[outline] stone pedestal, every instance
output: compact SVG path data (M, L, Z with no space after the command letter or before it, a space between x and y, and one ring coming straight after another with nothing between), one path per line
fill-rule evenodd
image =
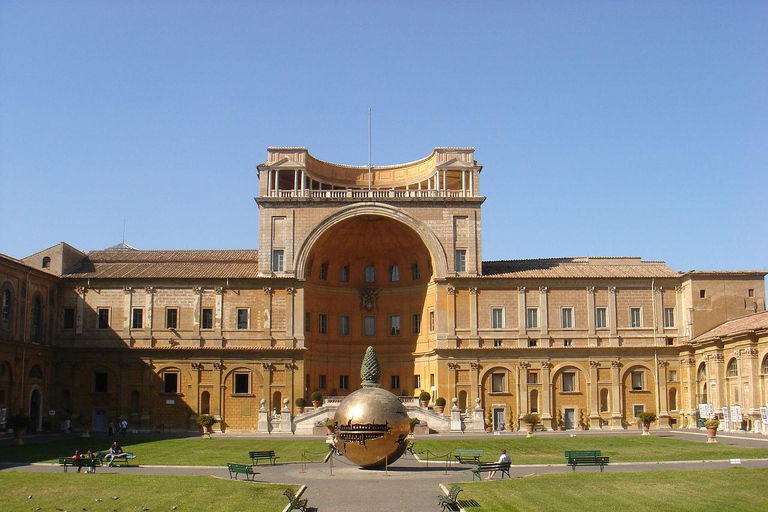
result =
M453 405L451 411L451 432L461 432L463 427L460 410L457 405L458 401L458 398L452 398Z
M280 427L279 431L282 433L293 433L291 412L289 406L289 399L285 398L283 401L284 406L281 412L281 416Z
M269 413L266 407L266 400L262 398L258 418L257 431L261 433L270 433L270 418Z
M473 411L473 416L472 429L475 431L481 432L485 431L484 413L483 409L480 405L480 398L476 398L476 406Z

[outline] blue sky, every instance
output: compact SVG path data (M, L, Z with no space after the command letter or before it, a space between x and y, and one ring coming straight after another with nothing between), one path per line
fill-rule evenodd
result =
M266 158L266 146L306 146L315 157L339 163L364 165L367 161L367 108L373 108L373 164L386 166L427 156L435 146L473 146L482 165L481 190L488 198L483 208L483 256L485 260L573 256L636 256L664 260L674 269L768 269L768 231L764 224L768 170L768 3L754 1L533 2L407 1L371 2L117 2L38 2L3 0L0 4L0 216L0 252L20 258L63 240L87 252L120 242L126 218L126 242L143 249L229 249L257 247L256 166Z

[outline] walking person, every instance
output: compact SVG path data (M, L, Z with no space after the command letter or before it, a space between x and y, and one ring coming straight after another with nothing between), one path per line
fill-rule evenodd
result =
M123 419L120 423L121 433L121 437L125 439L127 431L128 427L128 424L127 419Z

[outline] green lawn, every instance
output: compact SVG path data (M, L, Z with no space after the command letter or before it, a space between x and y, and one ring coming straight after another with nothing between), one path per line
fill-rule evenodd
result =
M660 436L638 436L578 436L574 437L558 436L543 436L506 438L497 436L486 438L470 438L466 440L446 439L416 439L415 448L417 452L429 449L431 457L444 454L456 449L480 449L485 450L483 461L497 461L501 448L506 448L512 459L514 464L565 464L563 452L567 450L602 450L602 455L610 457L610 462L630 462L684 460L719 460L733 458L768 458L768 448L753 448L732 446L722 443L708 444L703 441L689 441Z
M764 509L765 490L768 485L768 469L729 468L721 470L697 470L651 471L639 473L572 473L553 475L541 475L518 479L460 484L464 491L459 494L459 501L468 510L476 512L490 512L543 511L554 512L631 510L632 512L665 510L710 512L714 510L751 511Z
M246 510L281 511L288 502L282 494L288 487L298 491L298 486L265 484L228 480L202 476L146 476L123 474L111 474L4 472L0 474L0 493L3 511L54 511L59 510L99 512L109 512L115 510L141 510L145 507L153 511L172 511L174 506L178 512L208 510L219 512L233 512Z
M328 447L324 439L310 440L268 439L206 439L196 437L192 438L160 439L149 439L129 438L123 439L121 445L125 451L133 452L138 456L134 463L149 465L183 465L224 466L227 462L246 463L251 462L248 456L248 451L274 450L279 457L278 462L301 462L303 452L309 461L321 461L328 451ZM79 449L82 454L89 449L94 451L107 450L112 441L106 438L88 438L72 437L44 443L29 443L23 446L7 446L0 449L0 462L55 462L59 456L69 456Z

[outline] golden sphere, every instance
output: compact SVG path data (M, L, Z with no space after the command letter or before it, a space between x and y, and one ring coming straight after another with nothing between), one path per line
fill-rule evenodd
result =
M337 448L351 461L363 468L380 468L397 460L404 452L407 446L406 438L410 432L410 424L407 410L396 396L389 391L376 387L365 387L348 395L339 406L334 417L336 425L334 440Z

